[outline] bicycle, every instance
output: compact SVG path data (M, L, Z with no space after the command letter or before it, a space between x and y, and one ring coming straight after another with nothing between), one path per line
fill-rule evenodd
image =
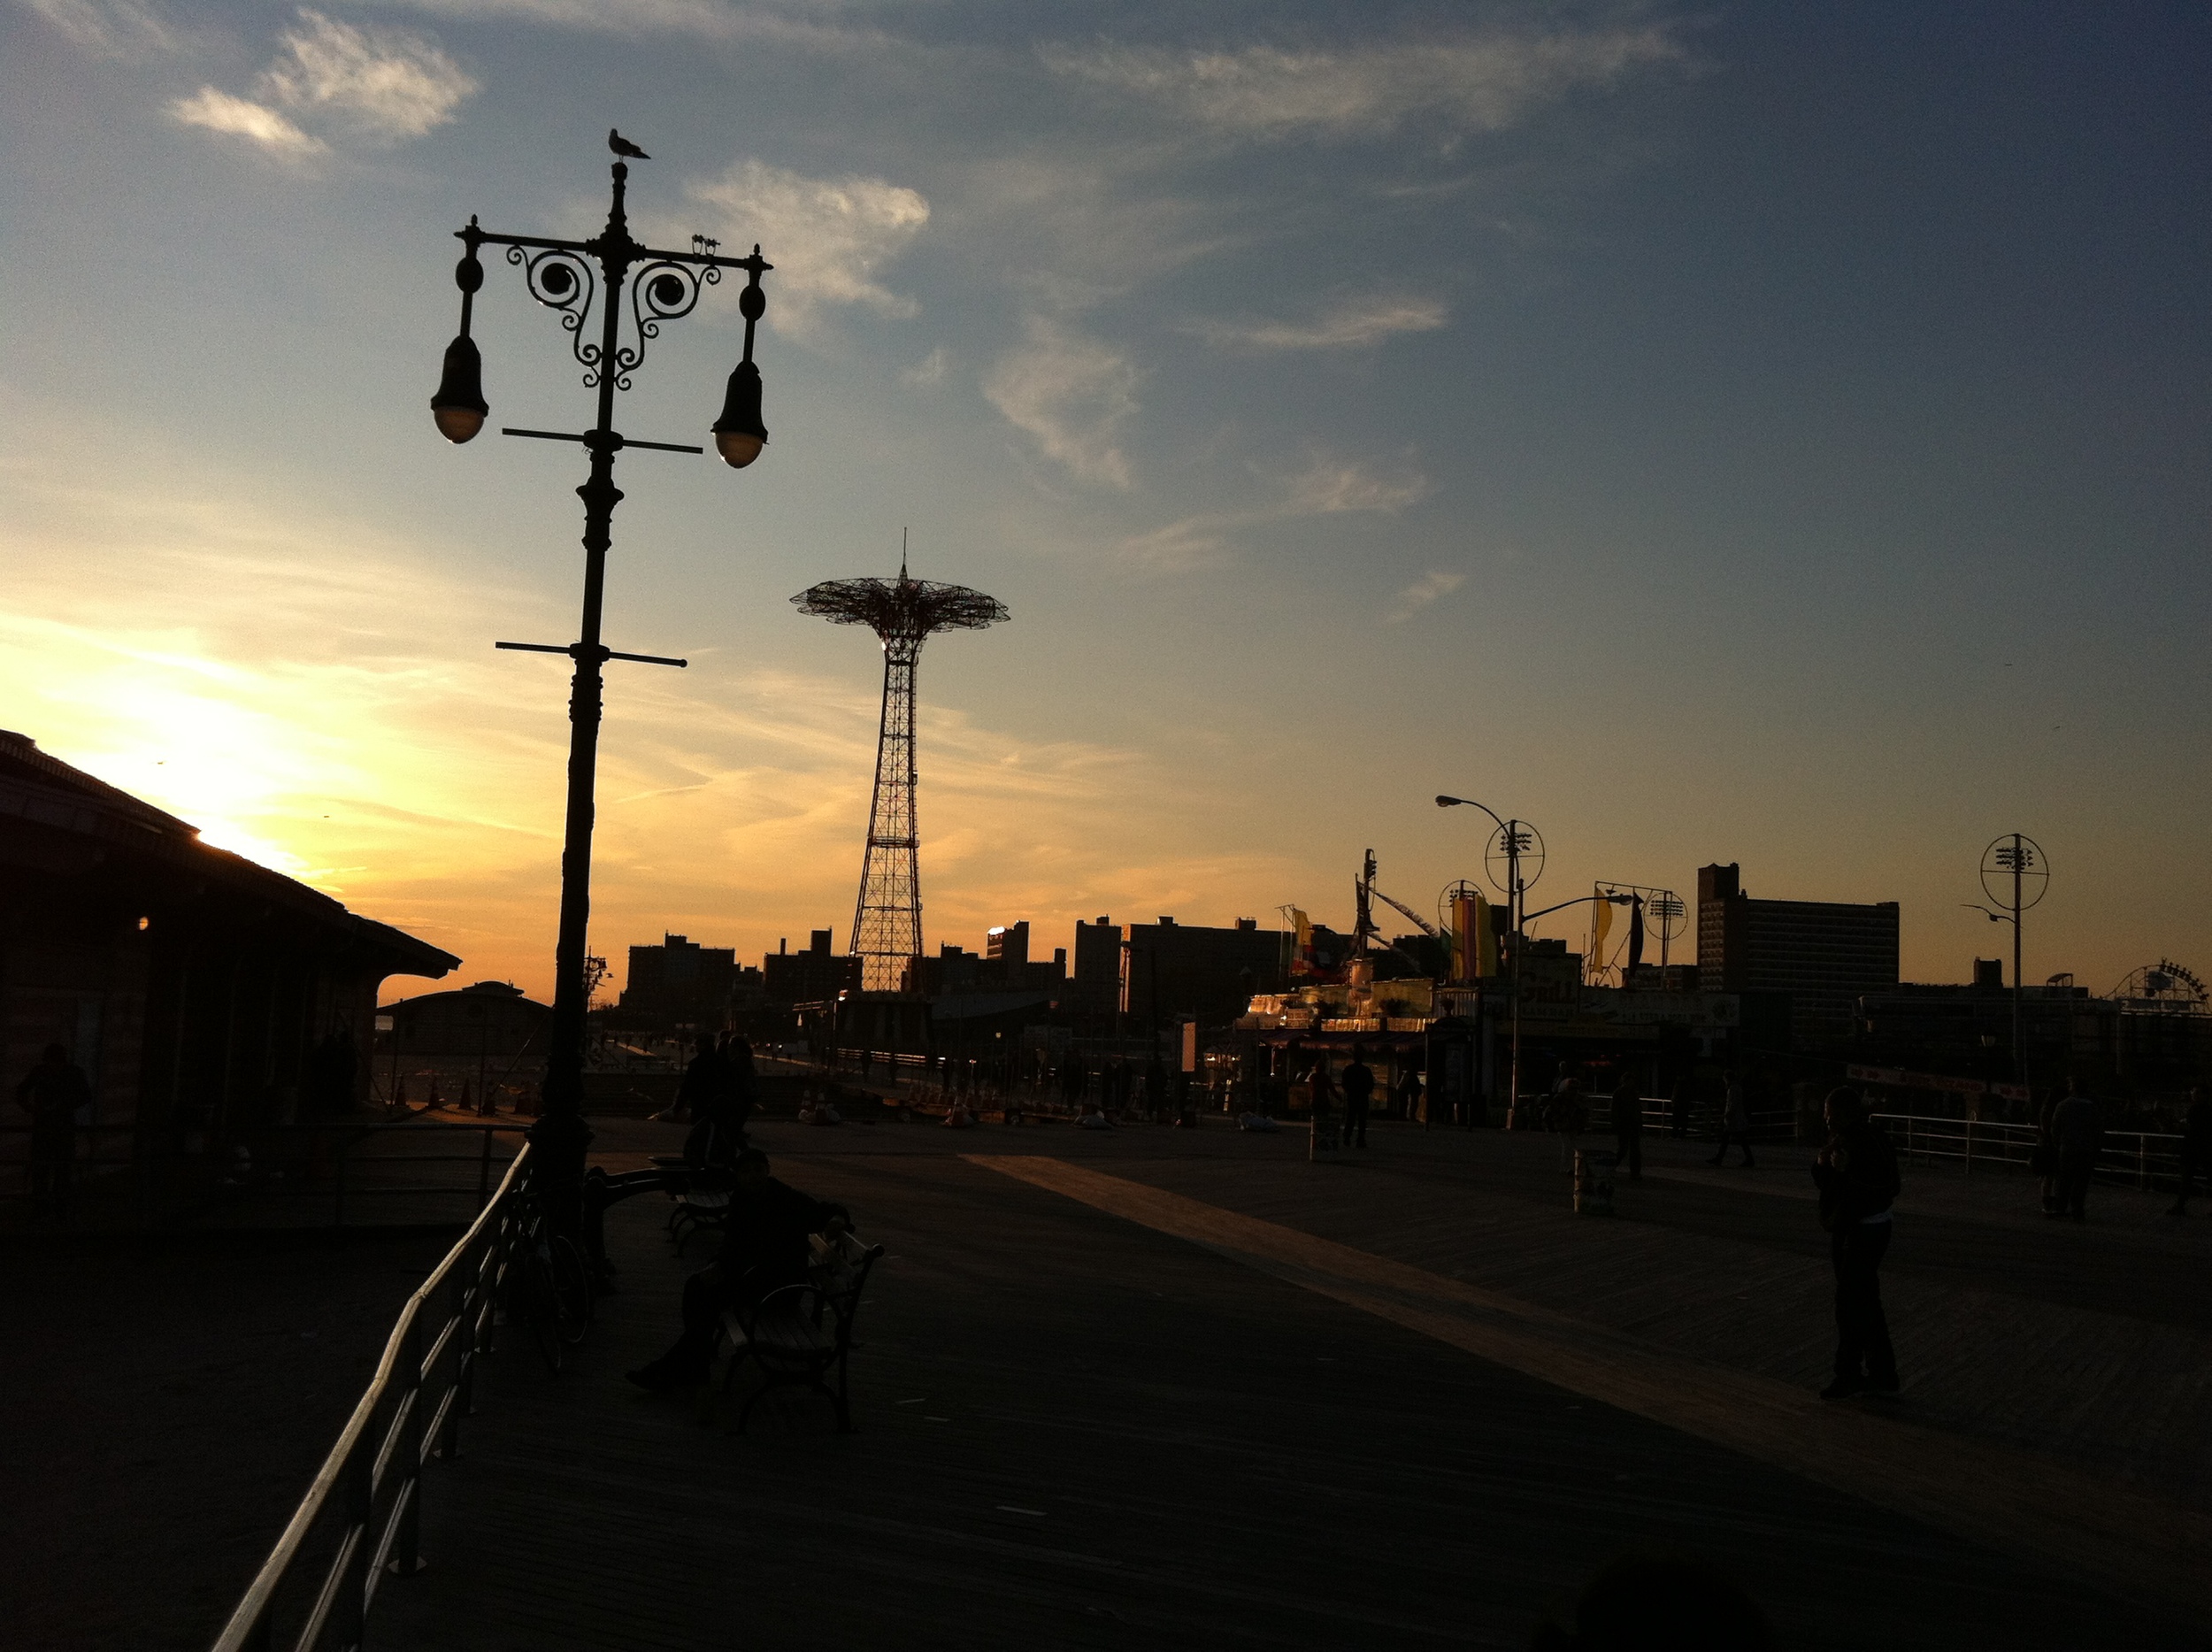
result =
M518 1200L511 1238L503 1312L509 1320L518 1317L528 1325L534 1343L549 1372L558 1375L568 1348L581 1343L595 1313L595 1287L580 1247L571 1236L555 1231L541 1198L526 1189Z

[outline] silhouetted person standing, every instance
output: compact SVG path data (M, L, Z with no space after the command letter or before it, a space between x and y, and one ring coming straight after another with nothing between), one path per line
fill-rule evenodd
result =
M2212 1180L2212 1102L2201 1087L2189 1091L2189 1105L2185 1117L2179 1155L2179 1178L2176 1200L2170 1213L2185 1216L2197 1175L2203 1174Z
M2053 1111L2052 1130L2057 1146L2057 1211L2078 1222L2085 1220L2085 1196L2097 1157L2102 1147L2103 1122L2097 1103L2080 1090L2078 1081L2070 1080L2070 1093Z
M1627 1167L1631 1180L1640 1180L1641 1163L1641 1141L1644 1127L1642 1100L1633 1077L1624 1070L1613 1093L1611 1122L1621 1163Z
M1895 1357L1880 1299L1878 1272L1893 1233L1893 1206L1901 1182L1897 1156L1885 1133L1866 1116L1858 1091L1839 1086L1825 1099L1824 1114L1831 1134L1811 1171L1820 1193L1820 1220L1831 1236L1839 1340L1832 1382L1821 1392L1824 1399L1843 1399L1863 1391L1892 1395L1899 1387Z
M2058 1102L2047 1098L2036 1118L2036 1135L2029 1160L2032 1172L2039 1178L2041 1212L2048 1218L2064 1215L2058 1191L2059 1155L2054 1119ZM2068 1094L2072 1095L2075 1087L2070 1080Z
M1717 1166L1724 1165L1730 1146L1740 1147L1743 1154L1742 1166L1750 1167L1755 1164L1751 1146L1751 1119L1747 1092L1740 1077L1730 1075L1725 1086L1720 1149L1709 1163Z
M1689 1132L1692 1110L1692 1086L1688 1080L1677 1078L1671 1091L1669 1111L1669 1132L1671 1136L1678 1139L1686 1137Z
M671 1119L698 1118L719 1110L726 1102L726 1069L717 1049L714 1034L701 1033L696 1041L696 1052L687 1066L674 1100L661 1118Z
M1396 1087L1396 1096L1403 1117L1409 1123L1418 1118L1425 1129L1434 1122L1423 1109L1423 1079L1420 1070L1409 1065L1399 1079Z
M1164 1065L1156 1053L1147 1064L1142 1080L1143 1087L1142 1112L1148 1121L1157 1123L1166 1103L1166 1072Z
M1579 1077L1571 1071L1561 1077L1555 1089L1549 1106L1551 1128L1560 1136L1562 1166L1572 1167L1574 1153L1578 1149L1579 1134L1587 1122L1587 1108Z
M35 1210L57 1210L67 1205L72 1190L77 1111L91 1103L91 1090L85 1073L70 1060L68 1049L58 1042L44 1048L41 1060L18 1085L15 1094L18 1103L30 1112L32 1121L29 1156L30 1187Z
M1325 1135L1333 1130L1336 1089L1325 1056L1312 1068L1308 1075L1310 1089L1310 1116L1314 1128Z
M1338 1076L1345 1103L1344 1145L1366 1147L1366 1129L1376 1077L1364 1060L1363 1049L1355 1045L1348 1063Z

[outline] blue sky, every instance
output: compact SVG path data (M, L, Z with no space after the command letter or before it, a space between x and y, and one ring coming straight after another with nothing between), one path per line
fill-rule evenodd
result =
M716 0L457 0L300 7L19 0L0 15L9 597L0 604L0 707L41 743L500 976L547 987L565 723L560 663L491 652L494 637L564 641L575 623L578 454L551 443L438 441L425 406L456 317L454 227L586 234L603 217L611 122L653 152L633 173L633 223L676 245L698 230L776 262L760 349L772 445L746 473L680 456L626 454L608 608L614 646L692 657L687 674L616 667L603 754L597 950L680 931L750 953L851 918L880 664L868 638L797 617L786 599L817 579L892 571L905 527L918 572L989 590L1013 622L933 643L922 662L925 923L931 945L1025 916L1055 945L1079 915L1223 922L1294 902L1341 923L1362 849L1416 907L1480 861L1470 821L1427 800L1458 790L1542 828L1554 900L1604 878L1685 889L1703 861L1739 859L1754 895L1902 902L1907 974L1955 980L2002 938L1969 911L1983 843L2014 828L2040 839L2057 872L2029 945L2030 979L2069 969L2099 991L2160 954L2212 965L2206 941L2207 289L2212 22L2191 6L740 5ZM495 263L477 313L494 423L576 428L590 411L555 322ZM733 287L652 347L618 421L645 439L702 441L738 345Z

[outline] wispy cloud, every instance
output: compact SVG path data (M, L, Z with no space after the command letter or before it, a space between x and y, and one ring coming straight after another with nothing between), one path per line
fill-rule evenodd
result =
M1262 44L1231 51L1187 51L1118 47L1043 49L1044 62L1058 73L1164 105L1179 116L1222 132L1253 138L1314 134L1355 136L1385 134L1421 120L1463 132L1492 132L1513 126L1538 108L1579 88L1610 87L1640 66L1681 61L1685 54L1669 25L1656 24L1496 31L1444 40L1296 51Z
M1237 536L1252 529L1300 519L1360 512L1394 514L1426 496L1430 485L1425 476L1409 465L1388 472L1362 462L1316 455L1300 472L1271 479L1272 497L1245 509L1194 513L1121 542L1118 549L1125 557L1155 572L1179 574L1230 561Z
M144 50L165 51L179 49L181 38L161 6L151 0L19 0L26 8L42 18L81 50L101 57L120 57Z
M1124 353L1059 321L1033 314L1025 319L1024 343L1001 356L983 381L984 395L1012 425L1033 439L1044 453L1081 480L1125 489L1131 485L1130 465L1118 442L1119 429L1138 411L1139 372Z
M1395 602L1385 617L1385 623L1402 623L1459 588L1465 580L1464 573L1447 571L1431 571L1400 592Z
M803 0L780 4L754 0L390 0L433 14L466 21L514 21L603 34L632 35L679 35L718 41L757 40L830 50L885 43L890 38L876 30L823 19L824 8Z
M1302 350L1361 348L1375 345L1395 334L1433 330L1446 325L1449 315L1443 303L1427 298L1379 294L1354 300L1306 322L1254 320L1242 321L1203 320L1191 324L1186 330L1219 346L1260 351Z
M1316 457L1292 480L1285 494L1289 515L1328 515L1356 511L1394 513L1418 502L1430 491L1427 478L1410 465L1386 472L1360 462Z
M853 305L890 317L911 317L919 308L914 300L880 285L877 273L913 242L930 219L930 204L920 193L884 180L855 175L818 180L749 158L731 166L720 178L687 184L688 196L722 215L723 239L731 246L761 243L771 248L776 270L767 319L781 331L803 335L819 327L826 306Z
M170 114L182 123L248 139L274 156L297 160L327 150L327 142L303 127L295 115L370 143L390 143L419 136L452 119L460 104L479 89L479 82L452 60L434 41L408 30L357 27L303 7L296 25L282 35L280 53L255 83L256 98L241 97L211 86L170 104Z
M295 122L274 108L204 86L193 96L177 100L169 106L172 116L181 123L248 139L273 155L292 160L326 152L327 144L301 129Z
M950 365L950 356L946 347L940 345L932 349L921 360L901 371L900 377L902 382L916 386L933 386L944 381Z

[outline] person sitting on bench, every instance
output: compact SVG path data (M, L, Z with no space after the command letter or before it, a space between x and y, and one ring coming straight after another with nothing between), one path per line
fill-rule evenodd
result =
M846 1208L803 1195L771 1176L766 1155L749 1148L737 1156L720 1260L687 1279L682 1298L683 1333L663 1356L627 1374L630 1380L655 1392L695 1386L707 1380L724 1311L749 1312L774 1290L806 1280L810 1236L849 1232L852 1224Z

